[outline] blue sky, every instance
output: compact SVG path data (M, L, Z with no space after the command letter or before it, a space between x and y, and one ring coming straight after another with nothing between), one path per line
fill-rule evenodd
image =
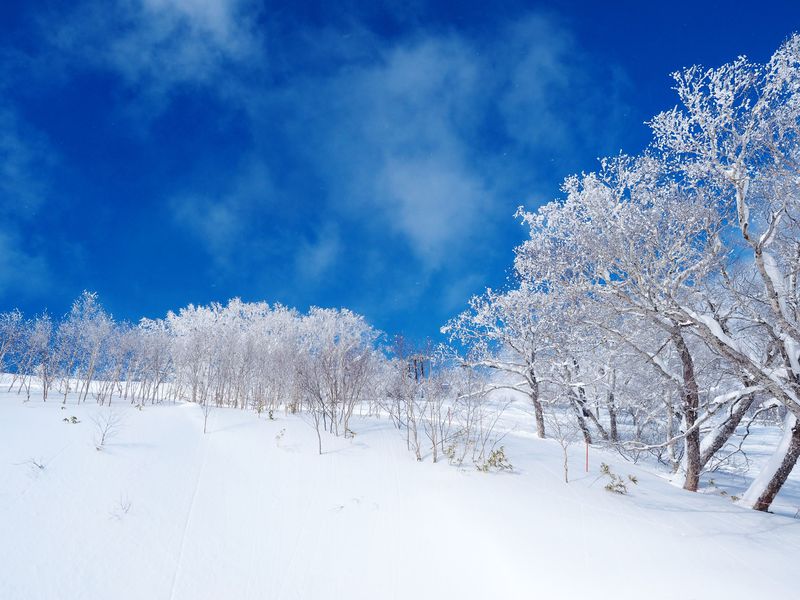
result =
M562 2L553 3L417 2L312 2L266 3L247 0L114 0L47 2L5 0L0 5L0 308L63 313L83 288L98 291L105 306L118 318L154 317L188 304L239 297L295 305L345 306L366 315L378 328L419 339L431 335L475 293L505 284L522 229L512 216L518 205L533 207L556 196L564 175L593 168L597 156L641 149L649 137L644 120L675 103L668 73L696 62L713 66L742 54L764 61L788 34L800 28L800 2Z

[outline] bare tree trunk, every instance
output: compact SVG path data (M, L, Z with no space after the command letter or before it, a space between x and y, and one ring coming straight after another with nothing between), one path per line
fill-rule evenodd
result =
M800 455L800 424L791 412L787 412L784 428L784 434L778 447L766 466L756 478L743 496L741 503L758 511L767 511L796 464Z
M609 413L610 431L610 438L612 442L618 442L618 437L617 418L615 401L616 369L611 369L610 374L609 390L606 399L606 405Z
M583 416L588 419L593 423L604 440L609 440L609 436L607 432L593 412L589 409L586 397L585 388L581 385L579 385L577 395L573 394L575 400L579 406ZM572 362L575 368L575 374L579 375L579 366L577 360L573 358Z
M701 466L700 445L700 435L699 428L694 427L697 420L697 414L699 406L699 392L694 370L693 360L690 353L680 332L676 327L672 335L672 339L681 360L683 379L683 409L685 430L689 432L684 436L686 476L683 488L689 491L697 491L700 475Z
M609 434L592 411L588 407L586 399L585 392L582 387L579 390L579 402L585 416L594 424L602 438L607 441L609 440Z
M700 458L701 468L705 467L711 459L727 442L733 434L754 401L756 396L752 394L740 399L733 407L730 415L723 425L714 431L710 440L707 444L703 444Z
M530 398L534 408L537 433L537 436L542 439L546 438L545 427L543 408L539 395L539 386L538 381L532 369L529 372Z
M94 375L95 366L96 360L96 352L93 352L90 358L90 363L87 370L86 379L83 387L82 400L84 403L88 394L91 382Z
M318 442L318 454L322 456L322 443L320 427L320 415L317 411L317 407L312 406L310 409L312 414L312 418L314 422L315 430Z
M667 444L667 453L673 473L677 472L680 466L676 456L675 447L675 441L672 439L675 431L675 413L670 392L666 390L664 397L664 401L666 406L667 416L667 428L666 437L668 441Z
M576 395L572 392L570 392L571 400L570 404L572 407L576 417L580 430L581 428L585 443L592 444L592 437L581 409L579 406Z

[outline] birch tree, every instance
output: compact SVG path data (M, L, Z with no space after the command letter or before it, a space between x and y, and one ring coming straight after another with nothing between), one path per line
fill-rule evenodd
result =
M499 293L489 289L481 296L475 296L469 302L470 308L443 326L442 332L449 335L451 341L457 341L467 346L468 352L464 362L474 367L486 367L511 375L512 379L507 383L500 384L522 392L527 395L534 410L537 437L545 438L545 422L540 392L541 371L545 355L554 349L554 328L551 320L546 320L547 311L555 309L556 299L545 291L523 284L519 288Z
M680 105L655 117L652 122L656 148L665 155L677 181L693 188L703 187L711 196L708 203L717 207L729 227L720 241L737 261L721 271L720 280L730 294L728 303L676 303L672 310L682 321L690 323L704 340L741 371L742 376L787 407L783 438L770 461L744 496L743 504L766 511L800 455L800 332L797 275L800 266L799 201L800 131L800 37L794 34L780 47L766 65L753 64L743 57L713 70L695 66L674 74ZM746 338L737 332L747 331Z

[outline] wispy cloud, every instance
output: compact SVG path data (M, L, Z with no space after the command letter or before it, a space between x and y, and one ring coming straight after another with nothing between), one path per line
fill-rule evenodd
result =
M259 12L257 3L247 0L90 0L76 4L72 9L41 20L41 32L53 49L57 64L68 71L90 68L106 70L120 77L128 90L128 106L138 118L156 115L168 105L171 94L185 86L211 86L220 91L225 87L226 80L237 74L230 72L246 67L260 67L265 61L257 21Z
M402 34L382 38L355 15L317 26L306 20L287 27L282 15L271 14L249 0L88 0L41 18L39 31L44 48L34 66L70 79L88 71L111 75L115 110L127 114L121 128L135 139L188 96L196 106L208 102L216 111L197 127L213 129L228 119L244 121L242 138L233 151L201 177L191 177L192 164L176 182L166 181L164 195L173 221L209 254L213 271L233 277L291 279L286 285L310 290L343 265L359 265L347 274L355 281L347 290L368 299L382 311L424 298L432 285L444 286L449 293L435 295L443 310L451 310L458 294L472 292L489 270L497 271L498 243L507 244L514 208L548 186L570 157L598 154L597 137L611 145L621 116L620 97L626 83L618 70L591 56L559 18L538 12L476 31L426 27L423 23L404 22Z
M614 132L621 122L622 114L626 107L621 94L627 87L627 81L621 70L592 58L565 25L551 15L534 14L507 26L492 54L494 61L511 56L507 69L499 73L497 103L507 134L521 147L538 152L562 153L579 150L590 144L595 144L599 131L603 137L619 138Z
M0 203L1 214L5 218L31 219L43 204L48 187L46 174L55 161L55 154L45 137L24 121L12 107L0 105Z
M273 185L269 170L261 161L253 161L243 166L233 176L223 192L213 195L201 192L180 194L168 200L173 217L177 223L193 233L198 243L205 247L217 267L225 269L237 267L230 259L241 251L242 241L266 233L258 228L258 215L275 207L280 199ZM225 174L220 174L220 178L225 178Z
M47 199L49 171L55 162L55 154L44 136L26 123L12 108L0 105L0 222L0 296L26 295L40 291L45 288L49 280L47 262L37 243L39 235L23 235L23 229L36 219Z
M342 251L342 241L338 227L331 223L323 225L322 229L317 231L312 239L302 240L297 241L297 251L295 257L295 268L302 278L308 281L313 282L328 275L339 259Z
M343 66L331 76L298 82L288 91L287 99L297 110L292 117L294 129L308 128L304 136L314 141L306 147L307 158L328 185L332 210L352 216L361 214L365 227L400 236L406 242L413 257L436 269L446 260L447 245L458 244L481 219L489 199L480 170L473 167L467 138L475 123L475 97L480 75L460 39L426 39L392 48L379 60L363 67Z
M149 100L156 111L163 109L171 91L189 86L205 86L213 93L224 94L234 108L250 110L256 154L261 139L274 135L274 119L283 119L286 138L324 180L331 209L349 215L363 213L367 226L396 234L425 269L440 269L449 252L483 235L521 199L504 197L511 179L530 181L530 174L520 177L519 170L536 171L538 165L511 165L504 159L511 144L538 155L572 151L593 127L609 128L602 121L604 107L609 121L614 90L597 83L594 74L603 69L584 53L566 27L551 16L536 14L499 28L491 38L473 39L463 34L419 31L412 36L383 44L357 23L346 29L293 30L276 62L269 54L270 15L259 14L248 0L117 0L113 11L103 2L86 2L66 17L54 37L56 48L72 55L73 61L115 71L137 95L134 101ZM248 211L235 189L226 198L185 198L176 204L180 219L199 230L219 250L224 235L237 235L240 216ZM486 148L485 136L506 141L506 148ZM281 75L279 84L264 84L269 77L252 77L253 72ZM293 74L292 64L303 67Z
M0 297L13 297L28 296L39 293L47 289L49 282L49 269L45 257L41 254L28 248L19 231L13 228L5 228L0 233Z
M567 28L551 17L534 15L499 29L489 39L473 39L465 35L422 32L382 48L374 55L370 38L362 36L364 52L354 51L352 36L343 38L344 51L332 53L357 58L339 64L325 75L292 81L281 93L294 138L303 140L307 158L327 184L333 209L348 215L361 214L368 227L400 236L420 268L435 270L459 260L459 252L486 245L537 181L551 178L552 161L586 150L599 131L612 132L620 121L618 92L623 80L607 76L607 67L598 64L582 50Z

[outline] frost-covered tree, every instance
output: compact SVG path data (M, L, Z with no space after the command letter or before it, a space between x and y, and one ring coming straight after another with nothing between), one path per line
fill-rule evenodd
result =
M300 354L297 361L297 379L307 407L315 419L315 425L319 434L320 421L323 428L336 435L349 435L351 431L349 427L350 421L357 403L363 400L369 379L375 371L377 359L376 343L382 334L373 328L360 316L348 310L324 309L314 307L301 319L299 339Z
M499 387L507 386L527 394L534 410L537 436L545 438L545 423L540 391L541 370L544 356L553 351L555 344L555 328L552 316L557 304L556 299L545 289L523 284L519 288L500 293L489 289L481 296L475 296L469 301L470 308L444 326L441 331L450 336L451 341L459 342L467 347L467 356L462 360L474 367L484 367L500 371L511 376L511 380L498 382Z
M736 258L720 272L719 283L729 294L723 301L701 303L679 303L674 312L741 372L742 376L787 408L783 438L772 459L747 492L742 503L766 511L800 455L800 330L797 277L800 266L800 178L800 36L794 34L779 48L766 65L755 64L742 57L719 68L709 69L695 66L674 74L680 105L655 117L652 122L656 147L664 154L678 184L705 190L708 206L715 206L726 222L725 235L718 237L728 256Z
M680 385L682 390L687 464L686 489L697 489L700 470L699 432L696 426L700 395L693 361L682 322L664 310L685 288L706 275L720 259L716 238L719 227L716 212L708 208L701 197L683 194L678 186L664 180L662 162L650 157L636 158L620 157L603 163L602 172L568 178L564 185L565 199L544 206L535 213L520 213L531 230L530 239L517 250L516 269L523 281L550 288L567 287L579 291L591 318L591 306L598 303L606 309L613 308L621 315L634 315L664 335L681 361ZM647 355L655 368L662 368L658 357ZM564 375L572 377L568 364Z
M18 310L14 310L0 314L0 373L4 370L6 356L12 351L22 335L24 326L22 313Z

